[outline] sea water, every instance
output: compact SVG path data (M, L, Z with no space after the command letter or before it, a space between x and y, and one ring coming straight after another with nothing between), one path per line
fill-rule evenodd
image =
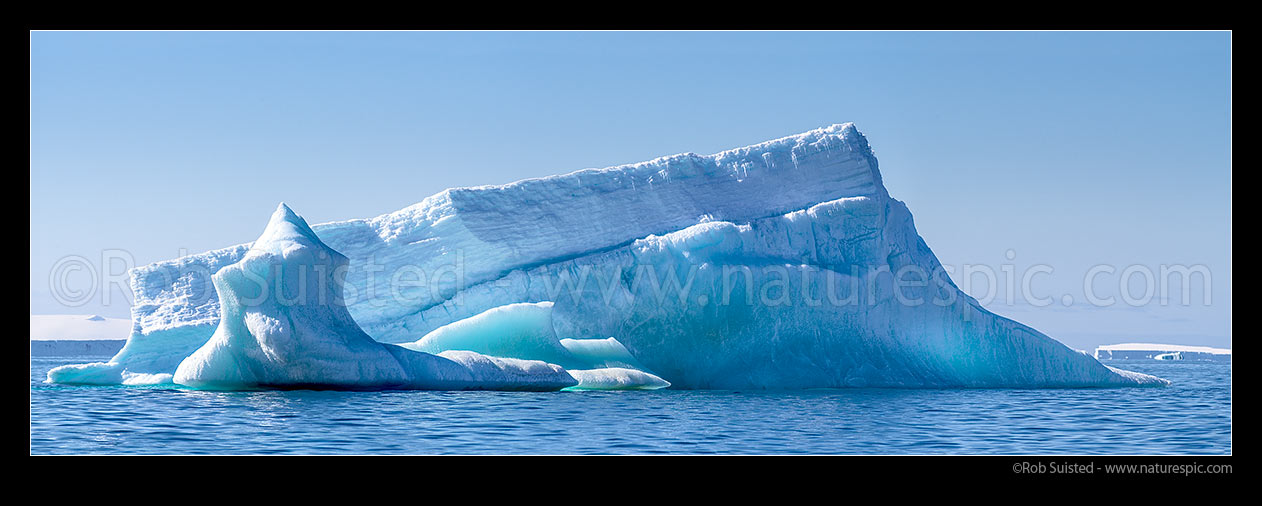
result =
M1231 365L1216 363L1133 361L1112 364L1172 380L1167 388L1055 389L860 389L789 391L698 391L676 390L603 392L437 392L415 391L361 392L308 391L208 392L169 387L87 387L44 384L49 368L109 357L33 357L31 361L30 448L31 454L830 454L1227 454L1231 452Z

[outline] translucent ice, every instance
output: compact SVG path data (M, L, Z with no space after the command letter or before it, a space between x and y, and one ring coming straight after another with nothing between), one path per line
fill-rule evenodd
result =
M471 351L486 355L536 360L557 364L569 369L613 368L643 369L642 365L614 338L598 339L559 339L556 335L552 318L553 302L546 301L538 303L521 303L495 307L475 316L446 325L427 334L416 342L401 344L405 348L432 353L457 350Z
M446 325L431 332L415 342L400 345L410 349L432 353L454 350L471 351L486 355L544 361L568 367L580 365L566 348L562 346L553 329L551 316L552 302L542 302L535 304L525 303L508 305L492 308L478 315Z

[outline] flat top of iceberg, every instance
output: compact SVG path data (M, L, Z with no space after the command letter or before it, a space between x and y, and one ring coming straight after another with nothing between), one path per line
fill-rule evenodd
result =
M568 179L577 175L619 171L627 168L651 165L659 165L666 161L688 157L700 157L720 159L733 155L740 155L755 152L773 151L777 148L790 148L801 143L810 143L830 135L839 135L843 138L858 134L858 130L852 122L846 122L819 128L751 145L729 149L709 155L702 155L692 152L687 152L662 156L646 161L615 165L610 167L581 169L566 173L523 179L504 184L493 184L451 188L444 191L449 192L465 190L475 190L498 189L520 186L533 182Z
M775 165L774 158L781 157L808 165L808 151L824 152L827 158L840 151L843 145L852 144L864 154L871 154L867 141L852 122L836 124L750 145L725 150L709 155L687 152L658 157L650 160L598 168L587 168L559 174L524 179L502 184L477 185L449 188L402 209L367 219L361 218L316 224L314 228L334 227L359 222L387 223L392 219L418 214L440 216L456 195L504 192L546 193L553 187L568 189L596 185L599 180L620 187L626 178L667 181L676 178L688 178L708 170L722 172L746 166L755 158L758 164ZM845 188L848 193L810 199L812 204L845 196L865 195L884 191L876 167L863 167L861 181L853 188ZM833 174L815 182L819 186L829 188L828 179L846 180L851 169L831 167L836 161L823 162ZM715 166L710 169L698 168L698 164ZM716 177L712 172L705 177ZM745 168L745 177L750 169Z
M1175 352L1203 353L1219 355L1230 355L1232 350L1202 346L1146 343L1121 343L1123 344L1105 345L1097 347L1097 351L1152 351Z

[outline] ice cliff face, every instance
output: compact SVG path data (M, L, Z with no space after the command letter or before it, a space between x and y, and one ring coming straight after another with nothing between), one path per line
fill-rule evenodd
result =
M447 190L406 209L371 219L329 223L312 227L319 241L348 258L343 299L350 316L374 340L422 351L450 353L552 354L540 358L585 371L574 355L612 337L630 371L650 371L679 388L895 386L1082 386L1162 384L1160 379L1112 370L1030 328L989 313L955 287L917 233L905 205L887 195L867 140L847 123L709 156L689 154L502 185ZM249 244L136 268L132 273L134 331L126 347L110 363L52 371L50 381L118 383L130 375L170 374L220 328L220 304L211 275L249 255ZM614 349L597 353L606 375L589 383L630 381L631 374L614 375ZM537 309L517 306L496 317L496 307L532 303ZM475 316L483 323L443 327Z

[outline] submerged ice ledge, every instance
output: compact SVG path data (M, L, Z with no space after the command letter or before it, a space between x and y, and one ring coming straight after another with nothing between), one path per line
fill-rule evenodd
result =
M336 333L358 336L335 346L313 337L296 341L336 357L313 360L320 364L352 360L360 368L337 382L379 377L421 388L448 388L451 384L417 382L414 377L433 378L441 358L466 369L503 368L498 359L534 360L565 370L574 388L672 385L687 388L1107 386L1166 383L1158 378L1111 369L1027 327L985 311L946 277L912 290L913 299L949 295L947 304L908 305L895 296L888 273L907 268L936 273L941 266L915 231L909 211L886 193L867 141L848 123L708 156L686 154L606 169L593 169L505 185L447 190L408 208L376 218L302 227L309 247L346 260L345 294L335 323ZM257 242L133 269L134 329L127 346L108 363L53 370L50 381L97 383L174 380L196 383L191 371L250 370L256 379L270 375L241 366L240 350L296 327L280 325L282 309L228 316L236 304L223 296L244 289L226 280L251 264L290 265L261 255L278 241L270 228ZM860 303L810 302L839 279L869 295ZM759 291L775 285L788 303L769 303L765 297L716 303L732 291ZM426 283L398 283L399 272L422 273ZM662 284L672 276L685 288L662 294ZM302 371L302 377L328 380L334 376ZM302 221L282 206L284 223ZM253 357L274 358L261 343ZM736 286L728 285L732 269L738 270ZM654 282L641 283L646 268Z

